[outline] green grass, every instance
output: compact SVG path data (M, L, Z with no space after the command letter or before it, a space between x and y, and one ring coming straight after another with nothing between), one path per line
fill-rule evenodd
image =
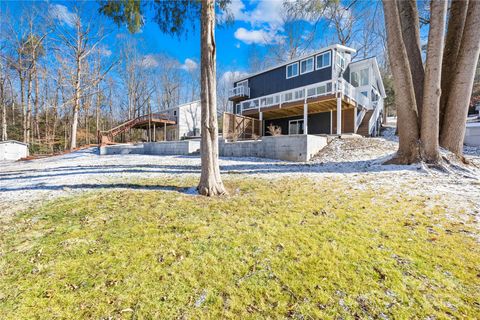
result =
M139 191L97 192L55 201L23 214L8 224L0 237L0 319L104 318L125 319L219 318L256 319L273 318L326 319L381 318L398 319L435 317L480 318L480 250L473 220L462 223L448 218L444 208L425 206L426 198L402 195L401 189L394 197L382 190L356 190L341 180L314 181L293 179L270 182L259 179L230 178L226 182L232 196L215 199L186 195L177 192ZM148 180L140 183L183 186L194 185L195 180Z

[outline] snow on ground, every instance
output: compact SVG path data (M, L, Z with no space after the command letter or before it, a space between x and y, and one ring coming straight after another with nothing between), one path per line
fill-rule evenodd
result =
M220 158L221 172L226 176L244 176L265 178L292 177L305 176L326 181L330 179L344 179L350 183L353 189L372 188L380 188L392 193L401 192L432 195L432 205L444 205L458 211L462 210L480 217L480 148L466 148L465 153L472 164L466 169L459 168L448 173L430 169L419 165L405 166L385 165L381 164L394 153L397 147L397 140L389 127L382 138L351 138L334 140L309 163L296 163L256 158ZM200 176L200 158L196 156L173 156L121 155L99 156L96 147L68 154L37 160L3 163L0 169L0 217L6 217L19 210L27 208L57 197L90 190L133 188L141 190L172 190L166 186L144 186L138 184L138 179L169 177ZM185 192L193 193L191 188Z

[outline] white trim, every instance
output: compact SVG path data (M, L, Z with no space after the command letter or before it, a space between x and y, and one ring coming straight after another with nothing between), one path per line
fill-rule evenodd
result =
M286 79L288 79L296 77L299 75L299 63L297 62L290 64L286 66ZM289 77L288 74L288 67L295 65L297 66L297 71L296 75L293 75Z
M357 53L355 49L338 44L334 44L320 49L310 54L302 56L298 58L290 60L284 63L279 64L261 71L250 74L237 80L235 83L243 80L248 79L254 76L265 73L272 70L291 64L294 62L297 62L308 57L317 55L329 50L333 50L334 48L338 48L346 52L355 53Z
M316 55L314 61L315 59L315 70L320 70L331 66L332 64L332 51L326 51L322 53ZM318 57L325 55L327 54L331 55L330 56L329 60L328 65L322 66L323 67L318 67Z
M313 57L309 57L309 58L301 60L299 64L300 68L300 75L301 75L312 72L315 70L315 58ZM308 70L304 72L302 72L302 63L307 61L310 60L312 61L311 70Z

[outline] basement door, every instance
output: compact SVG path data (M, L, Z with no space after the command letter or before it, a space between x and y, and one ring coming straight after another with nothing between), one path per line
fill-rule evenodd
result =
M304 121L302 120L290 120L289 123L289 135L298 134L303 134L304 132Z

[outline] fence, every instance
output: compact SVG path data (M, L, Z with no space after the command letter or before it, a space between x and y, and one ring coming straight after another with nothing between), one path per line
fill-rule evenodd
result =
M261 136L261 121L257 119L240 115L225 112L223 115L223 137L224 139L233 141L242 140L256 139Z

